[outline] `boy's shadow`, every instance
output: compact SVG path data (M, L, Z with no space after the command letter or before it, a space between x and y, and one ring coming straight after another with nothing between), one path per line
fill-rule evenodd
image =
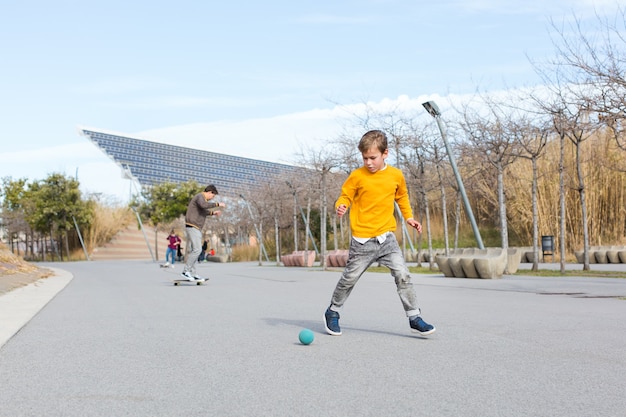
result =
M261 319L271 326L288 325L297 328L307 328L317 333L326 334L325 328L322 322L322 317L316 321L312 320L300 319L266 318ZM417 333L407 333L409 334L372 329L365 329L346 326L342 326L342 331L347 330L358 332L395 336L424 339L429 339L428 337L422 336Z

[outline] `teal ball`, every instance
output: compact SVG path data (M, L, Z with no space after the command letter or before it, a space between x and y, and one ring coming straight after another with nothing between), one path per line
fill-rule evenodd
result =
M302 344L307 345L311 344L314 340L314 334L311 330L307 329L304 329L300 331L299 335L299 339Z

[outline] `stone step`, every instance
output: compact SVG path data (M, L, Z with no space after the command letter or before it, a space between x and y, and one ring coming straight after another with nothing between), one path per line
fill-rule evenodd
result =
M121 259L128 260L132 259L137 260L152 260L152 256L146 242L143 232L137 229L135 225L119 232L111 241L100 247L94 249L90 255L90 259L95 260L110 260ZM160 260L164 260L167 246L166 234L161 233L157 235ZM148 229L146 233L147 240L151 247L152 252L156 257L155 240L155 235L154 230Z

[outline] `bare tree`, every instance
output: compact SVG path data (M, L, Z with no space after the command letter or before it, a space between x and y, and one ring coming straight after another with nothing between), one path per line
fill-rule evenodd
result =
M551 69L558 73L563 85L575 85L583 88L569 90L576 98L581 107L600 115L600 120L610 129L620 149L626 150L626 38L624 34L626 27L626 8L620 7L612 20L598 16L593 23L585 24L575 15L564 28L553 21L552 26L557 34L553 42L556 49L555 57L549 62Z
M407 128L411 133L404 139L405 145L400 151L400 156L410 190L415 189L418 196L420 210L414 209L415 214L419 211L423 212L424 218L423 224L427 239L429 268L434 269L434 261L431 220L431 207L429 196L431 192L439 189L442 204L441 213L444 219L444 239L447 251L448 244L447 233L447 220L445 192L445 188L442 182L440 167L441 160L437 159L440 152L437 141L434 134L428 132L429 126L421 126L411 123ZM418 239L417 263L421 263L421 242L422 234ZM437 174L436 178L433 173Z
M514 139L507 129L507 122L510 116L506 113L507 109L503 105L483 96L482 103L476 107L480 109L487 109L487 114L483 115L477 110L473 110L469 105L464 105L459 124L469 141L472 149L466 148L476 155L476 161L484 161L495 170L497 197L497 202L502 248L506 250L509 244L506 205L506 195L504 177L506 168L515 161L519 153ZM493 186L486 182L485 192L488 196ZM489 179L489 172L483 169L482 171Z
M580 20L574 16L573 23L566 29L552 23L557 33L557 39L553 41L556 51L555 57L546 64L535 64L536 70L544 80L552 97L545 105L542 100L536 100L553 119L553 127L562 140L569 140L575 148L576 174L577 179L575 188L578 192L580 201L583 235L583 270L589 270L589 234L585 182L582 166L581 144L595 133L604 122L614 132L618 145L623 131L621 127L624 117L626 85L624 75L625 54L623 49L625 44L623 35L611 24L598 18L601 30L593 32L603 34L602 42L589 37ZM618 13L623 26L626 21L623 9ZM564 261L562 252L561 269L564 272ZM565 250L565 245L562 241L560 249ZM562 208L562 218L566 214Z
M532 175L531 204L532 208L532 230L533 262L532 271L538 271L539 257L538 243L539 235L539 220L537 203L538 197L538 161L544 152L546 147L550 131L549 126L541 122L536 122L537 118L529 117L528 112L520 115L515 119L510 120L509 132L514 139L519 145L523 152L520 152L519 157L527 159L531 161Z
M315 174L315 186L310 189L318 191L321 199L319 206L320 212L320 264L325 270L326 266L325 260L327 249L327 235L326 224L328 205L329 184L335 184L328 179L332 172L337 170L345 161L340 154L336 153L331 145L325 143L317 149L310 146L301 146L300 152L296 154L296 158L298 165L312 170ZM308 198L307 211L310 215L311 194ZM336 196L338 193L334 189Z

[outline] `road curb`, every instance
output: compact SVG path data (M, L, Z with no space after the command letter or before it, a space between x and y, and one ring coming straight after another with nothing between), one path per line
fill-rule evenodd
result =
M0 348L4 345L73 279L73 275L67 271L55 268L50 268L54 273L54 275L39 280L35 282L0 295Z

